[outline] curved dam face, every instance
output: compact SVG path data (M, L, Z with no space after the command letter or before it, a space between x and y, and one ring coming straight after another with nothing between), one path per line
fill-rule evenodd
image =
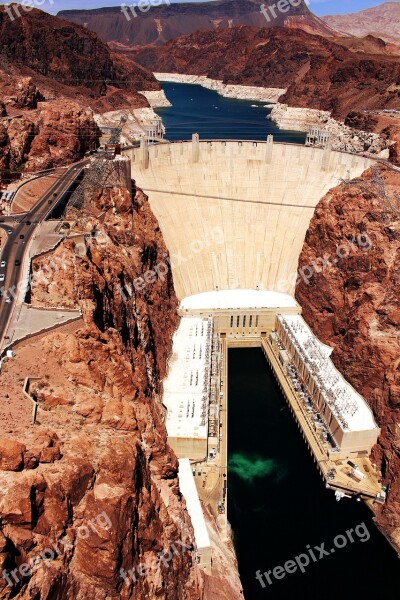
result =
M241 288L273 290L293 295L297 276L298 260L313 212L320 199L343 179L357 177L375 161L363 157L320 149L281 143L222 141L202 142L195 141L145 147L128 151L132 164L132 176L149 197L150 205L160 224L165 241L170 253L175 289L179 299L206 291Z

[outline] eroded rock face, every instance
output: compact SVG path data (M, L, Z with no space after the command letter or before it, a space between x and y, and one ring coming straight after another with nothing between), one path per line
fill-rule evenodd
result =
M8 181L18 177L21 172L35 172L73 162L82 158L87 151L98 147L101 134L93 119L93 112L100 113L105 111L149 107L148 100L138 92L142 90L158 91L160 86L151 73L128 58L114 53L93 33L83 28L35 9L27 11L20 8L21 17L10 20L4 8L0 7L0 158L1 179Z
M352 111L347 116L344 122L347 126L361 130L367 132L372 132L376 130L378 123L378 119L370 114L360 112Z
M64 100L57 101L36 103L36 108L34 112L26 111L14 118L6 117L0 120L2 143L0 143L0 164L2 169L18 170L22 167L25 171L32 172L38 171L77 161L84 156L85 152L98 146L100 133L93 119L92 110L83 108L76 102Z
M368 113L356 111L349 113L344 124L357 129L359 129L367 134L374 131L389 141L389 160L396 165L400 165L400 154L399 150L400 140L400 121L395 113L387 113L379 112Z
M345 15L332 15L323 17L322 20L332 27L339 31L360 37L370 34L381 37L386 40L391 40L398 44L400 41L399 31L397 25L400 15L400 8L396 2L385 2L375 7Z
M168 42L163 46L140 51L136 56L136 60L154 72L202 75L222 81L227 84L283 88L287 90L278 100L290 106L328 111L337 119L343 119L350 111L368 109L397 108L399 101L399 90L395 82L399 82L400 66L397 57L377 53L375 44L366 42L364 48L353 51L338 39L339 43L296 29L287 29L280 27L265 29L243 26L211 31L200 31ZM284 48L284 60L282 60L282 48Z
M81 27L31 7L29 11L20 9L20 17L11 20L3 7L0 11L0 63L2 67L7 64L35 73L38 81L55 85L71 87L93 98L104 96L109 86L133 93L140 89L160 89L153 76L142 68L130 61L111 53L109 48L96 35L85 27ZM147 88L144 82L150 83Z
M285 104L277 103L273 108L268 118L277 123L280 128L307 132L310 127L318 127L322 130L329 133L329 142L331 149L355 153L365 153L378 155L382 158L388 158L390 145L389 132L381 130L376 119L376 131L380 131L380 135L365 128L374 121L356 119L356 113L352 113L346 119L345 123L333 119L328 111L320 111L313 109L289 107Z
M170 273L139 292L132 282L166 256L166 248L145 196L134 190L134 201L126 189L112 188L96 194L90 210L103 212L102 224L88 214L82 216L82 227L91 231L97 224L98 237L87 241L85 253L71 242L62 243L55 252L36 261L38 278L33 282L32 303L60 305L63 298L82 309L83 322L76 332L61 329L32 340L14 359L24 361L24 352L38 356L30 391L39 403L36 427L19 433L18 444L11 434L0 446L0 571L7 574L0 581L1 597L53 599L155 598L193 600L202 598L202 589L193 560L193 531L178 487L176 458L167 444L159 393L171 347L172 334L177 325L176 301ZM3 364L3 375L8 376L18 363ZM34 560L38 563L29 573L23 565ZM46 564L39 554L45 551L48 559ZM46 274L45 282L38 274Z
M21 469L23 465L23 459L24 453L26 449L24 445L18 442L9 440L0 440L0 470L7 471L17 471Z
M388 133L390 137L394 144L390 147L390 161L399 167L400 165L400 125L392 127L388 127Z
M398 193L400 182L400 173L384 170L368 170L360 179L344 184L330 192L318 205L306 237L299 263L303 277L299 277L295 298L302 304L304 317L321 340L333 347L332 359L347 379L365 398L371 407L382 432L372 458L381 466L385 484L390 486L386 505L378 509L377 519L387 536L400 548L400 481L398 477L400 466L400 339L399 335L400 311L399 283L400 279L400 203Z
M273 10L267 19L259 9L275 5L273 0L221 0L215 4L182 2L174 3L160 0L148 7L128 9L124 15L118 6L92 10L66 10L59 13L65 19L85 26L94 31L106 42L121 51L126 51L134 47L160 45L171 39L200 30L224 29L240 25L251 25L259 27L294 26L311 30L314 34L332 36L336 33L324 24L322 20L312 14L305 3L300 2L295 6L288 5L286 12L275 12L275 18L272 18Z

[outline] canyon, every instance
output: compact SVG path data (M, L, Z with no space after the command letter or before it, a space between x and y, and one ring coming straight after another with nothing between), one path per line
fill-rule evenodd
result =
M303 308L303 314L321 340L333 348L332 360L350 382L367 400L382 431L373 455L382 470L385 483L389 488L387 501L378 512L377 522L396 548L400 548L400 482L398 478L399 467L400 374L399 369L400 344L398 333L400 322L400 308L398 295L400 238L400 204L397 190L400 183L400 172L372 167L359 177L331 191L320 201L311 220L299 261L299 269L313 265L313 275L308 281L299 278L295 296ZM332 256L345 239L351 240L356 234L367 235L372 245L365 254L356 250L354 245L344 258L334 264L329 262L323 265L323 257Z
M154 7L141 19L126 20L119 8L87 11L63 11L58 19L35 10L10 25L0 9L0 164L2 179L73 163L100 145L100 126L116 115L152 112L152 106L168 105L159 83L163 76L199 83L228 96L275 102L271 117L282 126L302 130L315 123L330 129L340 142L333 150L267 142L198 142L141 146L109 159L110 172L130 164L124 181L95 179L100 158L93 158L85 179L94 182L65 216L73 233L33 259L29 306L37 310L75 310L81 315L73 321L12 345L16 354L2 360L0 399L0 594L1 598L86 599L240 600L243 596L231 533L219 526L209 503L202 505L214 554L211 575L198 567L194 529L178 479L178 460L168 442L161 385L174 358L172 340L180 320L179 302L188 296L212 290L273 290L295 296L312 331L333 350L333 363L370 405L382 433L371 455L388 489L387 503L375 508L377 525L396 548L400 548L399 419L400 415L398 262L400 249L400 170L370 156L382 153L398 165L400 137L398 123L381 111L399 108L400 65L391 43L371 37L347 42L310 13L305 4L272 29L260 28L260 1L219 1L207 6L203 3ZM11 573L57 544L64 548L51 560L44 560L10 583ZM159 264L172 266L141 289L134 283L156 271ZM327 260L346 241L351 250L333 265ZM81 534L87 523L97 524L87 538ZM367 250L353 241L360 238L371 241ZM32 424L32 398L37 405L36 423ZM298 275L312 269L312 277ZM202 23L205 30L192 33Z
M347 115L357 107L358 112L399 108L399 47L391 40L373 36L368 29L358 32L339 30L313 15L303 2L269 22L260 12L261 4L269 8L272 2L247 1L227 2L216 2L152 7L138 18L127 19L118 9L111 8L88 11L61 11L60 16L94 30L117 52L160 74L162 80L178 77L200 78L202 84L228 97L262 99L280 103L272 118L282 129L289 123L297 122L296 130L307 131L310 123L329 130L334 148L351 151L366 151L387 157L389 153L390 139L398 133L391 123L370 131L370 135L359 134L356 127L348 130ZM378 23L396 22L392 13L398 9L392 2L373 9L373 17L379 16ZM296 115L282 115L286 106L297 111ZM280 49L285 46L285 62L280 61ZM321 119L313 110L329 114Z
M78 253L73 240L65 240L53 251L36 258L32 266L35 276L31 292L32 307L78 307L83 317L77 322L31 338L15 346L17 357L2 363L0 467L1 492L0 497L1 524L0 539L1 594L3 598L62 598L150 598L197 600L218 583L219 598L239 598L241 586L237 575L234 554L228 541L222 545L217 528L213 534L216 549L214 578L198 570L193 557L193 531L178 484L176 458L167 444L159 389L171 348L172 335L178 324L177 303L170 274L142 293L136 292L128 299L120 290L133 287L133 281L168 255L157 221L150 210L147 198L139 189L116 185L100 185L84 203L78 226L82 233L97 230L96 240L89 235ZM28 563L54 545L63 547L53 559L11 579L13 569ZM30 402L23 396L20 382L23 377L31 378L30 393L38 403L36 425L29 424ZM86 523L104 523L89 536L81 535ZM143 569L143 565L153 565L159 556L157 567ZM181 553L171 551L171 547L183 548ZM94 216L102 212L101 222Z
M400 203L399 199L400 171L381 163L353 157L352 168L344 159L351 156L333 152L325 164L322 150L274 144L270 154L265 143L201 141L198 161L193 161L193 142L149 149L148 164L142 160L140 150L131 151L132 167L139 183L147 192L172 256L171 264L176 292L179 299L213 289L265 289L294 294L302 308L304 317L318 337L333 349L333 361L339 370L368 402L381 429L381 434L372 456L382 473L384 485L388 486L387 504L374 508L377 524L396 548L400 548L400 489L397 474L399 467L399 349L398 329L399 323L398 276ZM193 255L190 244L194 240L203 240L203 250ZM292 206L294 185L304 207ZM220 234L213 239L208 238L210 222ZM268 190L270 205L262 203L262 190ZM345 244L345 252L339 260L332 259ZM368 249L355 242L357 238L368 240Z
M68 239L33 261L34 282L30 299L33 307L80 308L82 320L14 345L16 357L3 362L1 463L2 567L8 574L56 542L68 544L68 550L17 584L18 597L27 598L37 593L50 600L55 593L97 598L114 597L212 598L217 584L217 599L242 597L231 543L213 528L214 572L210 576L199 571L189 550L169 560L165 569L149 571L133 585L119 574L135 571L162 550L167 557L169 544L194 544L193 533L177 483L177 460L167 444L160 394L177 319L177 299L213 287L204 276L228 259L228 270L215 271L212 278L222 287L255 286L262 271L262 285L270 289L283 284L293 294L298 256L301 252L302 268L322 250L324 224L317 227L315 239L312 216L318 199L352 168L350 179L322 199L313 219L320 217L320 206L330 207L323 217L328 224L332 210L343 217L331 234L332 254L344 237L369 234L376 250L366 268L367 255L357 247L352 258L360 273L375 272L378 279L373 300L382 325L380 355L383 364L374 386L390 374L387 409L383 395L370 400L383 433L373 458L382 465L385 484L391 482L396 469L396 449L392 435L397 417L391 406L396 393L396 341L386 325L396 323L397 302L393 287L385 286L389 293L382 314L382 283L395 281L383 269L385 235L392 241L390 270L395 266L397 220L395 190L399 182L396 171L362 172L373 163L364 158L334 153L328 161L322 150L274 144L271 159L275 169L267 168L266 174L275 175L284 155L288 165L299 165L292 182L303 179L303 194L312 210L289 207L289 220L282 211L282 224L293 223L294 228L304 221L295 246L290 232L276 252L282 259L265 264L250 254L257 246L238 242L237 233L245 221L249 226L248 237L257 241L269 221L272 235L280 238L273 207L252 204L253 189L240 207L235 200L240 171L237 167L251 151L232 142L224 151L224 144L201 145L199 166L182 168L182 145L173 145L173 156L167 146L151 148L150 169L142 168L131 152L132 169L139 183L151 188L150 199L137 187L100 183L69 216L81 233L79 245ZM215 188L209 200L194 198L184 204L189 213L182 212L172 178L186 172L189 179L180 181L183 193L193 185L196 169L202 175L205 161L224 173L213 155L220 148L219 160L236 166L230 179L233 194L229 220L216 221ZM321 337L330 343L331 331L324 334L326 297L298 286L296 294L310 323L314 317L307 307L314 301ZM188 256L184 243L206 239L207 223L224 228L212 247L195 256L196 265L176 262L177 250ZM393 481L388 502L379 512L378 521L386 535L398 542L397 489ZM172 271L139 291L134 282L169 256L163 236L171 250ZM111 524L85 542L79 533L86 524L105 514ZM30 377L30 392L39 404L36 426L29 424L30 404L22 393L23 378ZM347 300L346 310L353 310L351 287L344 278L333 281L333 289ZM153 188L169 181L176 208L164 195L158 199ZM355 377L350 381L370 399L365 382L356 380L359 367L351 355ZM381 177L387 187L387 214L382 215ZM22 411L10 422L10 397ZM275 177L275 201L283 206L282 189ZM253 162L265 163L266 154L253 148ZM310 166L318 171L319 186L309 179ZM198 229L177 228L177 216ZM366 323L357 315L353 325L364 333ZM356 211L360 198L357 184L367 200L361 211ZM245 270L249 260L244 253L263 270ZM328 201L341 193L342 208ZM3 594L9 598L10 590L5 579ZM364 339L369 348L377 335ZM211 181L226 188L216 175ZM372 228L361 226L367 216ZM351 269L346 262L341 271L347 274ZM280 169L283 182L289 169ZM388 353L388 339L395 343ZM233 147L239 153L232 162ZM272 254L268 248L259 257ZM167 181L159 182L162 171ZM369 284L365 293L374 294Z
M22 171L33 172L74 162L99 145L100 132L93 117L97 114L119 109L127 111L150 106L148 100L138 92L144 90L160 93L160 86L151 73L124 56L115 55L95 34L83 28L34 9L12 22L2 8L0 12L0 90L1 94L0 139L0 162L3 178L18 176Z
M274 0L218 0L213 2L179 3L160 2L152 4L145 10L127 11L123 13L120 7L113 7L88 10L64 10L59 12L58 16L74 23L82 25L95 32L117 52L128 52L143 47L159 46L172 39L201 30L220 30L241 25L247 25L259 27L271 27L278 26L303 28L311 33L332 36L337 34L330 27L312 13L304 1L289 4L286 11L276 13L276 18L268 20L261 12L262 5L268 7L274 5Z
M274 103L270 117L280 128L306 132L313 126L329 133L331 146L335 149L353 152L365 152L387 158L395 152L391 145L396 143L399 133L398 119L389 117L386 113L399 107L399 89L400 63L389 44L372 36L359 40L352 38L327 39L298 29L275 28L270 30L242 26L236 28L214 31L201 31L171 41L160 47L143 49L135 53L135 60L154 72L159 81L177 81L198 83L228 97L256 99ZM285 46L285 62L281 62L279 50ZM348 116L355 113L356 106L357 119ZM368 131L363 125L368 121Z
M242 26L218 31L202 31L173 40L158 48L151 48L137 52L135 60L150 70L161 73L176 73L202 76L221 81L225 84L287 89L278 99L281 103L296 107L329 111L334 119L343 119L356 105L359 111L398 107L399 91L397 84L400 76L400 65L397 57L380 54L351 51L344 45L294 29L275 28L269 30ZM282 63L280 50L285 47L285 61Z

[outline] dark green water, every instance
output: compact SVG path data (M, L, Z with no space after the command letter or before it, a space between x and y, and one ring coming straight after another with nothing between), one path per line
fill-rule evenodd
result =
M386 598L398 598L400 591L400 559L373 524L370 512L363 503L347 499L336 502L334 493L326 489L283 397L260 349L241 350L233 349L229 352L229 446L228 517L234 531L240 573L244 587L246 600L256 600L268 598L317 600L321 598L338 600ZM319 550L314 551L317 561L311 560L304 573L298 571L279 579L270 574L271 584L264 578L265 589L256 579L256 571L266 572L283 565L302 553L307 553L307 544L312 548L322 543L330 554L319 559ZM333 539L351 529L355 530L361 523L366 523L353 532L353 543L348 539L344 548L334 548Z
M201 139L236 139L265 141L268 135L272 134L277 141L299 143L305 143L305 134L291 131L279 130L277 126L265 117L271 112L271 108L265 108L265 102L261 103L225 98L215 92L196 85L168 83L161 83L162 87L173 106L155 110L161 116L166 127L166 138L172 141L191 139L193 133L199 133Z

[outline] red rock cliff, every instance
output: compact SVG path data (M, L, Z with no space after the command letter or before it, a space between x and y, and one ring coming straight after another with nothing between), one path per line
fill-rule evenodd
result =
M213 519L210 529L215 547L212 576L204 574L197 566L193 549L194 535L184 500L180 493L177 476L178 461L168 445L159 390L172 346L172 336L178 324L177 305L167 251L157 222L150 210L146 196L139 190L128 191L123 161L102 161L108 173L102 182L97 171L87 177L80 208L67 212L78 223L71 238L33 261L30 301L34 307L81 308L82 320L14 345L17 357L2 364L0 396L0 561L0 597L48 600L67 598L75 600L119 598L123 600L207 600L212 598L217 584L220 599L238 600L242 594L231 540L221 541ZM30 425L31 403L21 392L25 377L31 377L30 392L38 401L37 424ZM47 561L42 559L46 550L53 553ZM30 570L31 561L39 563Z
M30 78L7 77L7 85L1 86L5 81L5 75L0 72L0 87L3 91L3 97L5 101L3 117L0 117L0 179L9 180L17 177L20 172L31 173L70 163L82 158L87 151L96 148L99 144L100 131L94 122L92 110L84 107L77 102L65 99L42 102L41 94ZM14 92L13 98L5 97L5 91L11 87Z
M170 272L138 293L133 281L166 257L166 248L145 196L138 192L133 199L127 189L111 188L97 193L90 210L103 213L102 226L91 215L83 217L82 225L91 231L96 225L98 238L62 243L55 252L35 261L32 302L81 307L83 322L28 340L18 348L16 361L3 365L2 380L10 393L19 377L38 376L31 388L39 403L38 422L33 428L13 423L0 443L0 570L8 574L56 544L59 551L47 561L39 559L37 566L23 576L20 572L12 588L3 577L0 584L2 598L71 598L199 599L201 595L191 550L182 544L192 544L193 533L177 483L177 460L167 444L159 392L171 346L172 334L177 325L176 301ZM157 568L150 569L160 551L165 558ZM128 574L126 582L121 575L121 568L125 574L133 568L136 582ZM23 402L19 395L13 403Z
M28 12L20 8L21 17L11 20L4 8L0 8L0 178L6 180L18 177L21 172L34 172L80 160L87 150L96 148L99 144L100 132L93 119L93 112L101 112L123 108L129 109L149 106L146 98L137 92L144 90L159 90L160 86L151 73L125 57L116 55L93 33L84 28L57 18L35 9Z
M340 40L336 42L300 30L277 27L270 29L242 26L213 31L201 31L170 41L161 47L143 50L136 55L136 60L153 71L201 75L220 80L227 84L283 88L288 90L279 100L291 106L331 111L334 117L343 118L353 109L397 108L399 101L399 90L397 85L400 75L400 63L398 57L384 55L385 42L379 54L376 39L364 40L363 48L350 49Z
M108 46L101 41L96 34L83 27L63 20L36 9L26 11L20 9L20 17L11 21L4 8L0 8L0 59L2 68L14 66L28 74L30 73L56 90L70 87L84 96L94 99L105 96L110 88L119 89L122 99L128 99L127 93L135 94L139 89L161 89L153 75L131 61L127 62L121 57L112 54Z
M296 291L296 298L302 306L304 317L322 341L333 347L332 360L349 381L365 398L371 407L382 432L372 457L381 467L385 484L389 486L387 503L378 510L377 522L396 546L400 548L400 480L398 476L400 468L400 340L399 336L400 314L399 282L400 278L400 203L399 195L400 173L384 169L368 170L360 179L345 183L330 192L319 203L309 228L299 262L300 275Z
M151 45L159 45L177 37L200 30L219 30L240 25L250 25L259 27L290 26L294 20L297 27L306 28L319 35L332 35L336 33L320 19L312 14L304 2L299 2L298 6L289 6L284 12L274 11L269 14L269 20L261 13L261 7L277 6L273 0L218 0L211 2L159 2L159 6L152 5L143 10L138 9L122 13L120 7L109 7L91 10L70 10L60 11L59 16L69 21L86 26L97 33L103 41L111 43L121 49Z

